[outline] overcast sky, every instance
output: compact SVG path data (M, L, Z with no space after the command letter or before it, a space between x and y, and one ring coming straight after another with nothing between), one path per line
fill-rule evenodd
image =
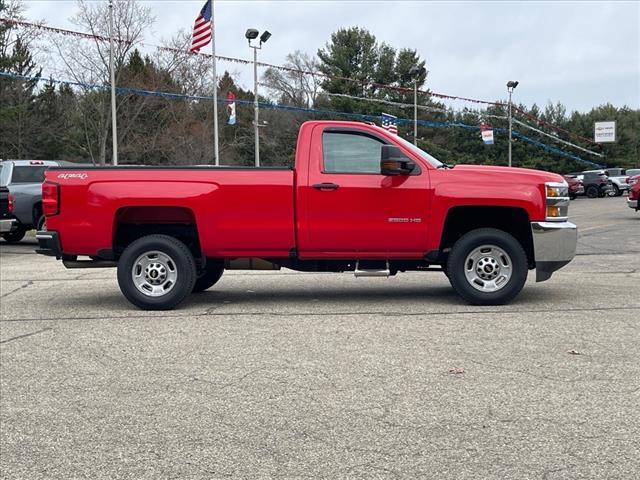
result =
M263 1L215 0L216 46L218 55L249 58L251 53L244 39L244 31L250 27L269 30L273 35L260 54L260 60L281 65L287 54L297 49L313 54L329 39L331 33L342 27L359 26L370 30L378 39L398 48L416 48L429 69L428 87L436 92L492 100L506 98L505 83L511 79L520 81L514 99L527 105L560 101L570 110L586 111L603 103L640 108L640 2L608 1L488 2L368 1ZM157 19L153 30L144 35L146 40L154 44L173 35L181 28L190 29L204 1L145 1ZM73 28L69 20L76 10L75 1L56 0L52 1L28 0L26 15L31 20L44 20L50 26ZM245 88L253 84L250 68L220 62L219 68L236 72ZM460 102L454 105L460 108L466 106Z

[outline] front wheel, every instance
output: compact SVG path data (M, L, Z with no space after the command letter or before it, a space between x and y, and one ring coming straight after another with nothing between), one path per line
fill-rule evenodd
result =
M499 305L508 303L515 298L522 289L526 281L528 270L527 257L520 243L511 235L501 230L490 228L482 228L470 232L461 237L454 245L449 256L447 264L448 277L453 288L463 299L472 304L479 305Z
M193 256L187 247L180 241L172 237L164 235L149 235L136 240L125 249L118 263L118 270L117 274L119 287L126 298L135 305L145 310L169 310L180 304L193 289L196 278L196 268Z

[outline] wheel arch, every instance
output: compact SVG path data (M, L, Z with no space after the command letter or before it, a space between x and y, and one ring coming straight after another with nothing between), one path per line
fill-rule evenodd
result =
M518 207L492 206L458 206L450 208L446 216L439 247L439 254L441 262L446 262L450 250L457 240L470 231L480 228L496 228L512 235L522 245L527 257L527 262L530 269L535 268L535 258L530 219L526 210Z
M196 218L194 213L190 208L171 206L129 206L119 208L115 213L114 217L112 251L111 256L117 260L126 247L136 240L145 236L158 234L171 236L184 243L196 259L202 258L202 254Z

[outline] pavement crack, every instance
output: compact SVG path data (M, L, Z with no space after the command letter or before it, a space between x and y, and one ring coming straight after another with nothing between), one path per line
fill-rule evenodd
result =
M29 287L29 286L33 285L33 281L29 280L24 284L18 287L11 291L1 295L0 298L4 298L16 292Z
M550 313L546 307L538 309L503 310L495 309L477 310L433 311L427 312L421 311L411 312L389 311L355 311L297 312L296 316L313 317L360 316L411 317L419 317L467 315L494 315L498 314L515 315L525 313ZM198 313L190 312L159 315L138 315L134 318L141 320L161 320L177 318L188 316L193 318L212 317L225 317L229 316L242 317L250 317L257 316L278 318L283 317L287 318L291 316L291 312L273 312L255 311L243 312L233 311L219 312L210 310ZM0 323L51 321L105 320L103 316L85 316L83 317L58 317L36 318L23 318L1 319ZM596 312L601 311L606 312L617 311L621 312L639 310L640 306L623 306L619 307L579 307L573 308L563 307L562 312ZM112 317L112 320L131 320L130 316Z
M48 331L53 330L53 328L49 327L33 332L9 338L5 340L1 340L0 343L1 344L7 343L16 340L32 336L41 333Z

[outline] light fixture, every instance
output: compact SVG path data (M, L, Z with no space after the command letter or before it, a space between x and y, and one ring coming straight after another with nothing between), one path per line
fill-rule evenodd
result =
M251 28L246 30L245 37L246 39L251 40L255 39L258 37L259 33L257 29L256 29Z
M266 43L271 36L271 33L268 31L264 31L260 37L260 42L262 43Z

